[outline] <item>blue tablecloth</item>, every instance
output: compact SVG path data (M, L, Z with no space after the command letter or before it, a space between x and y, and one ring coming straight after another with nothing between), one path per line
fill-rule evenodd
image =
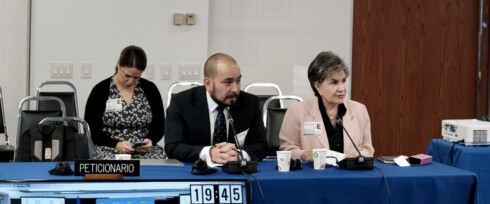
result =
M457 144L441 139L434 139L429 143L427 151L429 155L433 155L433 161L439 162L476 173L478 177L478 183L480 191L480 203L490 204L490 146L466 146L461 144Z
M204 176L199 176L190 174L191 167L189 163L182 166L141 166L141 176L135 177L125 177L124 180L138 180L142 181L153 180L166 180L170 181L185 180L207 181L212 180L240 180L249 179L252 190L252 203L374 203L379 204L388 203L391 196L391 203L476 203L477 191L477 179L475 174L467 171L434 162L428 165L402 168L391 164L383 164L376 161L375 165L379 170L372 170L350 171L332 167L320 171L314 169L306 163L301 170L284 173L280 173L275 169L276 161L266 161L259 163L259 172L249 177L240 174L230 175L220 170L215 174ZM82 177L68 176L54 176L47 173L49 169L54 168L54 163L2 163L0 167L0 182L15 180L40 180L59 181L82 180ZM386 177L387 186L383 177Z
M286 173L277 173L271 163L261 164L261 172L256 174L264 191L266 203L304 203L389 203L388 186L384 183L383 174L386 178L391 192L391 203L473 203L476 193L476 178L474 174L437 163L432 163L427 165L401 168L392 164L383 164L376 161L375 166L381 170L350 171L331 167L322 172L306 166L303 170ZM259 192L254 188L254 200Z

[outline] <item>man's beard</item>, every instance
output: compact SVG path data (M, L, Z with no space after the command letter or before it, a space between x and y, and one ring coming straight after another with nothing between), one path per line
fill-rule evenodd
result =
M227 95L223 101L220 100L215 97L215 89L212 90L210 95L213 100L219 105L226 106L226 107L230 106L234 104L238 98L239 94ZM230 104L225 104L224 101L229 98L232 98L230 97L235 97L231 102Z

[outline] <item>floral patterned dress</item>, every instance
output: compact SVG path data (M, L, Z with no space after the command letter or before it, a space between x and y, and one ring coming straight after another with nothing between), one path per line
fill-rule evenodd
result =
M111 79L110 87L110 91L108 100L113 99L120 99L122 104L122 110L118 111L110 111L106 110L102 117L104 127L103 127L102 132L114 139L121 141L126 140L132 143L143 141L146 137L149 131L148 127L152 120L151 107L139 83L136 85L132 99L132 103L128 104L123 100L121 95L113 81ZM115 159L115 154L120 154L115 148L106 146L100 146L94 145L94 159ZM132 155L132 159L156 159L163 158L164 156L163 148L155 144L150 152L143 154L135 153Z

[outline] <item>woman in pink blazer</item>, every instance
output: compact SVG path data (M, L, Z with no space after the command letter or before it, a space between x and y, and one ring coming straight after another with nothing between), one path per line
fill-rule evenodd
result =
M371 139L370 120L366 107L362 104L358 102L346 99L346 80L349 75L349 71L346 65L340 57L331 52L320 52L311 63L308 69L308 79L316 97L297 103L291 105L286 112L280 131L281 150L290 150L292 153L292 159L312 160L312 149L324 148L343 153L348 157L354 157L359 155L348 137L346 130L359 149L362 155L372 157L374 153ZM342 129L342 123L345 128L346 132Z

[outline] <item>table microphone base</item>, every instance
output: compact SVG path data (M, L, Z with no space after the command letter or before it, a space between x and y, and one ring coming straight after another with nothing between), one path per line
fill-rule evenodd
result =
M363 162L359 162L357 157L353 158L346 158L339 162L338 163L339 167L349 170L369 170L374 168L374 158L372 157L364 157L364 161Z
M245 166L241 165L241 161L231 161L233 162L228 162L223 165L222 168L223 171L228 173L231 174L238 174L243 172L246 173L256 173L257 171L257 162L255 161L243 161L247 163L246 164Z

